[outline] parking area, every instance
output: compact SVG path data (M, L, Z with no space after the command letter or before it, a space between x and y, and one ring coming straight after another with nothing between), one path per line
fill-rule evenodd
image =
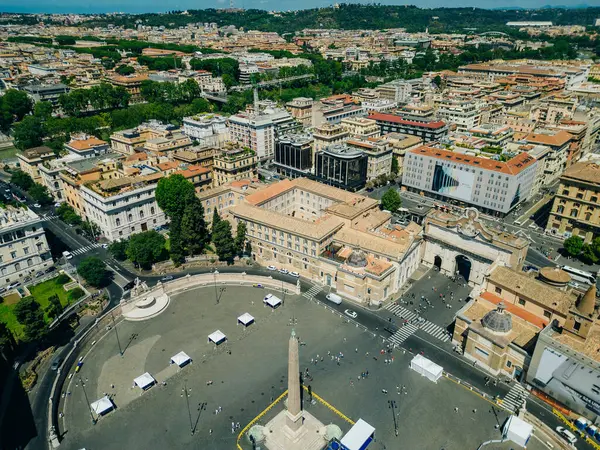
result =
M300 340L300 362L303 372L308 368L312 390L351 419L363 418L375 427L377 439L371 448L405 448L452 449L475 448L485 440L500 437L496 426L504 421L505 415L471 392L443 378L436 385L409 369L411 355L400 350L384 355L380 353L385 346L381 338L356 326L345 317L301 296L286 296L283 305L274 310L263 305L262 299L268 290L227 286L217 305L214 290L208 287L177 294L164 314L145 322L122 322L116 327L124 354L120 356L116 333L112 330L92 348L80 371L65 388L61 411L64 415L64 449L155 449L174 448L231 449L235 446L239 422L241 429L287 388L287 343L293 326ZM117 408L92 425L86 399L92 402L108 394ZM148 371L159 383L145 392L133 386L133 379ZM194 363L182 369L169 365L169 358L182 350L192 357ZM217 347L207 342L208 335L218 329L227 335L227 342ZM254 316L257 322L246 328L236 323L237 317L246 312ZM333 421L345 431L350 427L341 420L329 415L320 418L327 423ZM396 438L394 419L399 431Z

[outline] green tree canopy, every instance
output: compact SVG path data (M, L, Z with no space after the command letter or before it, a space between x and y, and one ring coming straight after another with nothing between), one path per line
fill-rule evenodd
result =
M196 255L201 254L208 240L208 233L204 217L204 209L200 200L194 196L188 204L181 220L180 233L181 231L181 242L188 255Z
M25 116L23 120L15 124L13 134L14 143L17 148L21 150L41 146L43 143L43 137L46 135L43 127L42 120L36 116Z
M235 242L235 249L237 254L240 255L246 250L246 235L247 229L246 222L238 222L236 233Z
M594 250L593 246L588 244L583 244L582 249L581 255L579 256L581 260L587 264L595 264L597 263L599 259L597 255Z
M52 204L53 200L48 191L47 187L38 183L33 183L33 185L29 188L28 193L32 196L33 200L42 205L47 205Z
M119 241L115 241L110 244L108 248L109 253L116 259L120 261L124 261L127 257L127 253L126 253L129 242L128 240L121 240Z
M97 288L106 286L109 282L109 272L107 271L105 263L99 257L90 256L81 261L77 268L77 273L85 279L87 283Z
M48 317L52 319L56 319L60 315L63 310L59 297L57 295L53 295L48 298L49 303L45 310Z
M381 199L381 204L383 209L392 212L396 212L400 207L402 203L400 196L396 188L389 188L384 194Z
M233 238L231 224L226 220L220 220L214 229L212 239L215 246L216 253L221 261L232 262L236 252L235 244Z
M187 180L181 174L174 174L168 177L160 179L157 186L155 196L158 205L168 217L172 219L175 217L181 219L186 208L186 205L191 204L195 195L195 190L193 184Z
M572 236L564 241L563 246L564 248L570 256L577 256L582 252L584 242L583 239L578 236Z
M32 342L39 340L45 336L46 330L46 325L44 319L44 314L39 305L34 299L33 297L25 297L16 304L13 311L17 319L24 327L25 341Z
M135 234L130 237L127 249L127 257L133 262L138 264L145 269L149 269L152 264L160 260L165 251L165 237L153 230L144 232Z
M215 206L213 210L213 213L211 225L211 234L213 234L214 235L216 227L221 221L221 218L218 211L217 206Z
M124 76L129 75L135 73L135 69L131 66L127 65L121 65L117 67L116 67L115 71L119 74Z
M35 116L41 118L39 119L45 120L51 117L53 111L53 107L51 103L47 101L40 101L42 102L37 102L34 107L34 114Z
M20 121L28 114L32 112L33 108L33 102L26 92L13 89L8 89L2 97L1 108L14 116L15 120Z
M15 170L11 175L10 182L18 187L23 190L28 191L34 184L33 180L30 175L20 170Z

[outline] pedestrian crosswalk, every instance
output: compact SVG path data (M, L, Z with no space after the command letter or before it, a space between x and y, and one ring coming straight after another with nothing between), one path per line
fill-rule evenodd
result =
M407 339L415 333L419 328L411 323L409 322L402 325L389 339L393 344L397 345L401 345Z
M85 253L96 248L100 248L102 244L98 243L94 243L71 251L72 255L80 255Z
M445 328L426 320L422 320L416 324L419 329L444 342L448 342L450 340L450 336ZM386 305L385 308L397 316L409 322L419 318L418 314L401 306L395 302L391 302Z
M57 215L49 214L45 214L47 215L42 215L41 218L45 220L52 220L58 218L58 216Z
M521 384L515 381L512 385L511 388L502 401L502 405L506 408L518 413L518 410L527 399L529 395L529 391Z
M318 285L313 285L310 289L301 295L308 299L313 299L322 289L322 287Z

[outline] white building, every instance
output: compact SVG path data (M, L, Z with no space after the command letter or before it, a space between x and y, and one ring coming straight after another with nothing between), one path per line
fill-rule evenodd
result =
M0 209L0 288L4 288L11 283L22 282L23 278L36 272L47 268L53 265L53 261L44 231L40 217L28 208L18 208L7 206Z
M80 189L80 195L87 218L99 226L104 237L112 241L128 238L133 234L153 229L166 224L166 217L155 200L155 193L156 185L162 174L158 173L150 175L135 177L125 177L100 181L89 185L82 185Z
M186 117L183 120L183 132L192 139L203 140L217 135L217 142L223 142L228 139L229 135L226 118L220 115L214 114L203 114L199 115Z
M461 101L445 100L441 102L437 111L437 117L442 120L448 123L455 124L458 131L467 131L480 125L481 113L477 105L470 101Z

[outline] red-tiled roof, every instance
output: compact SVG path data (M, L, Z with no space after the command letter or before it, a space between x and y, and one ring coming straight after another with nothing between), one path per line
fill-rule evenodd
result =
M516 305L504 302L507 311L512 314L542 329L547 325L547 321L532 313ZM493 293L486 291L480 294L480 297L496 305L503 301L503 299Z
M391 122L400 124L409 125L426 128L437 129L446 126L445 122L440 120L436 121L425 122L413 121L404 119L400 116L392 114L379 113L375 113L368 116L369 119L377 120L378 121Z

